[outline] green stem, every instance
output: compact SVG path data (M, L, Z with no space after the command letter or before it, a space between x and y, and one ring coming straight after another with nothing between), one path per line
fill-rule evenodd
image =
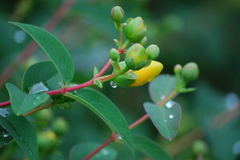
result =
M131 42L130 40L126 39L124 43L121 48L121 50L125 50Z
M123 74L129 70L129 69L126 65L126 67L119 71L114 73L114 74L109 75L100 77L98 79L102 82L104 82L109 81L113 79L119 75Z

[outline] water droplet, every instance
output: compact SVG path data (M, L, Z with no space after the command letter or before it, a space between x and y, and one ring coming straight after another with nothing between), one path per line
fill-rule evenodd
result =
M122 137L120 136L116 139L122 140Z
M171 100L167 101L165 106L170 109L171 108L174 106L175 102Z
M232 110L236 108L239 101L239 100L238 96L234 93L228 93L225 97L225 101L226 107L228 110Z
M240 152L240 141L237 141L233 146L233 153L235 154L239 154Z
M63 83L61 82L56 83L61 87L63 86Z
M33 155L32 151L30 150L28 150L29 154L32 155Z
M166 98L163 94L161 97L161 100L164 100Z
M0 108L0 115L3 117L7 117L9 113L7 109L3 108Z
M15 42L19 44L25 41L26 37L26 33L24 31L20 30L21 31L17 31L14 35L14 38Z
M167 122L167 120L164 120L164 122Z
M117 88L117 84L113 81L111 81L110 84L112 88Z
M110 152L106 149L102 149L101 152L101 154L106 155L110 154L108 153Z
M3 138L4 137L6 138L10 136L7 134L3 134Z
M44 92L50 90L42 83L44 82L40 82L36 84L35 84L31 87L29 89L30 94L36 94L34 93Z
M174 115L169 115L169 118L172 119L174 118Z
M7 145L9 143L5 142L4 141L4 145Z
M34 102L33 101L33 105L36 105L38 103Z
M42 97L40 96L38 96L33 99L37 100L42 100Z

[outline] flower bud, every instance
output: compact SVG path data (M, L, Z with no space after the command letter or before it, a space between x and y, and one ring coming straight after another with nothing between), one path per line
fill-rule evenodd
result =
M182 75L184 79L184 81L189 82L194 80L198 77L199 73L198 65L197 64L193 62L191 62L187 63L186 65L184 65L182 73Z
M109 52L109 54L110 58L114 61L118 61L120 58L120 56L118 50L114 48L112 48Z
M142 38L138 43L142 45L143 46L145 46L147 43L147 37L146 36Z
M140 69L150 63L149 62L147 59L147 55L145 49L142 45L135 43L137 44L134 44L130 47L126 53L125 60L125 62L128 68L133 70L137 70Z
M158 56L160 51L158 46L154 44L149 45L146 49L146 52L148 56L148 59L151 60L156 59Z
M119 6L114 6L116 7L113 7L110 14L112 19L114 19L112 20L118 23L124 18L124 13L123 9Z
M66 120L62 117L57 117L57 118L53 120L52 125L51 125L53 130L56 132L54 133L61 134L65 133L68 129L68 124Z
M128 39L133 42L137 42L141 40L144 36L145 37L147 30L142 18L141 17L137 17L135 18L130 21L129 22L125 27L124 30L124 32L127 38Z
M181 75L182 73L183 68L182 67L180 64L176 64L174 67L174 73L177 75Z
M150 64L149 66L148 64L148 66L141 69L133 72L133 73L139 77L136 79L135 79L134 83L131 84L130 87L135 87L143 85L151 81L157 77L160 73L162 71L163 67L162 63L155 61L152 60Z

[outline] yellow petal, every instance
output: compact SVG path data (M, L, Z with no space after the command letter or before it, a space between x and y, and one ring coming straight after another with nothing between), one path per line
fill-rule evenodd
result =
M134 83L130 85L130 87L134 87L143 85L151 81L157 77L159 75L163 68L163 64L159 62L155 61L152 60L151 64L150 65L139 70L133 72L139 77L134 81Z

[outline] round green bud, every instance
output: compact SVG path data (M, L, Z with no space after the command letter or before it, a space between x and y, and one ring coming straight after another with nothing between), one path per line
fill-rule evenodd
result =
M206 154L208 152L208 148L206 142L205 142L201 140L196 140L193 145L193 152L196 154Z
M146 36L142 38L141 41L137 42L143 46L145 46L147 43L147 37Z
M66 120L62 117L59 117L55 119L54 120L52 123L52 128L55 132L55 133L59 134L63 134L64 133L68 130L68 124Z
M34 114L34 116L35 120L39 121L43 120L50 121L52 119L53 115L52 111L49 109L43 109L45 110L41 110Z
M120 57L118 50L114 48L112 48L109 52L109 57L114 61L119 61Z
M51 130L48 130L44 131L40 133L37 134L38 144L40 150L43 151L47 152L53 149L57 146L58 142L57 136L56 136L55 132L54 132Z
M182 67L180 64L176 64L174 67L174 73L177 75L181 75L182 73L183 68Z
M199 73L199 69L197 64L193 62L191 62L187 63L186 65L184 65L182 73L182 77L184 78L184 81L189 82L194 80L198 77Z
M146 49L146 52L148 56L149 61L150 60L154 60L155 59L159 56L160 50L158 46L154 44L149 45Z
M128 68L133 70L137 70L142 68L143 67L147 65L147 63L149 64L147 59L147 55L145 49L142 45L135 43L137 44L134 44L130 47L126 53L125 60L125 62Z
M128 41L129 40L132 42L138 42L142 40L146 35L147 30L142 18L141 17L137 17L133 19L128 22L124 29L125 36L127 37Z
M114 6L116 7L113 7L110 14L112 19L112 20L118 23L124 18L124 13L123 9L119 6Z

